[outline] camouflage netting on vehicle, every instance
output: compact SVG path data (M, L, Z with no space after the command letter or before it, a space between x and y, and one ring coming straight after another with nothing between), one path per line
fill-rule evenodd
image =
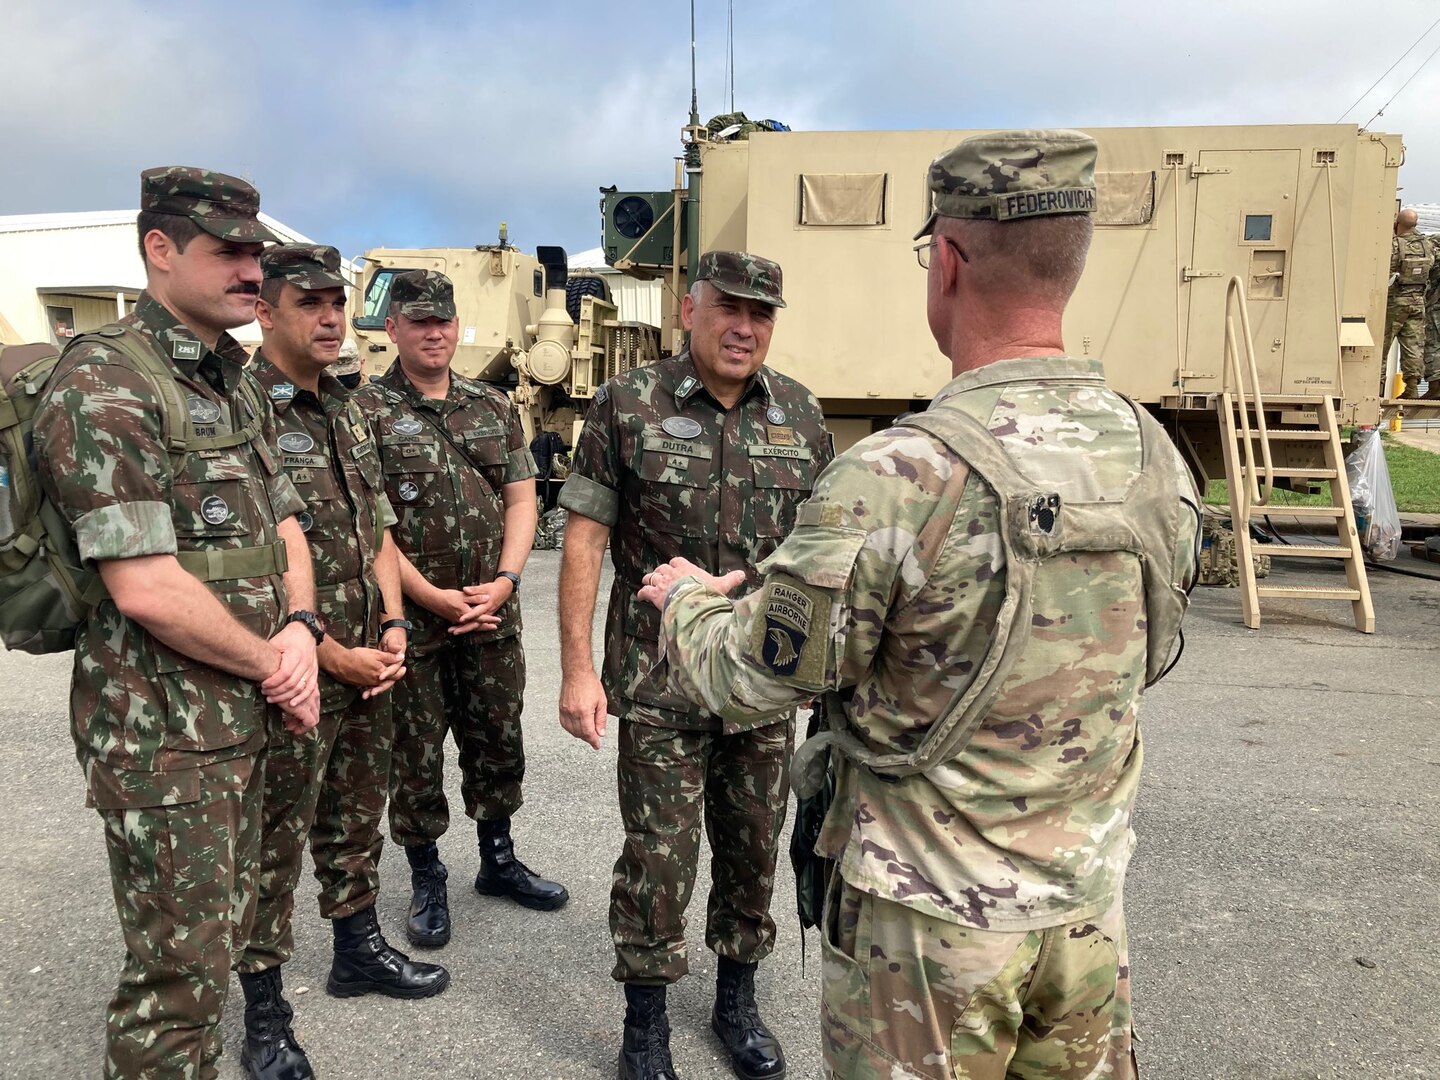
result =
M1207 516L1203 526L1202 553L1199 574L1199 585L1239 587L1238 564L1233 533L1215 518ZM1268 577L1270 571L1270 557L1262 554L1252 554L1256 579Z
M750 120L743 111L716 115L705 125L712 137L718 140L744 139L756 131L790 131L789 126L774 120Z

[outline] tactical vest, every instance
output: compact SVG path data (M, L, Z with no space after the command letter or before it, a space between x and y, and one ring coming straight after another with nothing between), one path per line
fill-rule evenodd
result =
M1392 240L1391 273L1399 275L1396 286L1406 291L1423 291L1428 281L1431 269L1435 261L1435 254L1426 238L1417 233L1412 233L1405 236L1395 236Z
M942 406L907 418L898 425L927 433L944 444L993 489L999 502L1000 540L1005 558L1006 592L987 651L978 664L976 678L961 690L912 751L878 753L848 730L844 709L832 700L826 708L830 729L805 742L796 756L794 770L797 794L806 798L819 790L825 775L823 751L830 746L889 781L921 773L958 757L985 719L1012 668L1029 643L1032 624L1032 592L1037 575L1045 573L1048 561L1072 553L1128 552L1139 559L1142 570L1147 641L1145 686L1153 685L1167 673L1192 583L1173 581L1174 554L1181 539L1180 472L1164 431L1145 409L1126 399L1139 421L1143 465L1122 502L1070 503L1020 473L1003 445L983 424L957 407Z
M49 349L15 355L22 365L13 371L3 365L0 414L10 486L9 510L14 534L0 551L0 636L7 648L36 653L64 652L74 647L75 631L107 593L98 571L83 566L69 522L41 491L36 476L31 435L35 415L48 397L51 378L66 354L83 343L98 343L123 355L151 384L160 403L161 439L179 476L188 454L254 443L263 454L263 405L248 382L241 380L239 397L249 415L227 434L199 437L185 397L172 369L133 328L114 323L70 340L63 355ZM183 569L203 582L281 575L288 567L285 544L277 542L220 550L178 552L175 557ZM232 422L238 405L231 399Z

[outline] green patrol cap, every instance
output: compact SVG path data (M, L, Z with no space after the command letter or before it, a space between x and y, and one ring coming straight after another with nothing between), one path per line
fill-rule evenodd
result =
M1050 215L1094 212L1097 144L1091 136L1075 130L1028 130L994 132L968 138L936 158L930 166L929 177L933 211L915 236L916 240L932 233L937 217L1007 221Z
M337 287L347 287L349 284L340 272L341 260L338 250L334 247L311 244L281 244L264 249L260 257L264 279L282 279L303 289L314 290Z
M247 243L279 242L279 237L258 220L260 197L255 188L243 180L226 174L197 168L177 166L162 166L144 170L141 174L141 210L188 217L206 232L221 239Z
M456 318L453 284L446 275L433 270L413 270L397 275L393 280L390 294L389 315L400 314L415 320L439 318L449 321Z
M758 300L778 308L786 306L782 296L782 271L778 263L749 253L729 251L711 251L701 254L694 281L710 281L715 288L728 295Z

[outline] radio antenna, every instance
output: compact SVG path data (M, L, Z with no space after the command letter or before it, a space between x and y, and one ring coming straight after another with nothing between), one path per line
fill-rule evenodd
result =
M690 37L692 77L690 112L690 124L693 128L699 125L698 104L696 86L696 40L695 17L695 0L691 0L690 9L691 33Z

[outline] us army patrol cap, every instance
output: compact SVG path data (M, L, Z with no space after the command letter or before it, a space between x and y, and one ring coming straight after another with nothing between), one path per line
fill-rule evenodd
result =
M782 271L778 263L749 253L728 251L710 251L701 255L695 276L695 282L709 280L715 288L728 295L758 300L778 308L786 307L782 294Z
M434 318L449 320L456 318L456 308L452 281L445 275L433 270L413 270L397 275L393 280L390 296L389 313L393 315L397 313L415 320Z
M933 211L915 236L916 240L933 232L937 217L1008 221L1050 215L1094 212L1097 144L1088 134L1072 130L999 131L968 138L936 158L929 168L929 186L933 196Z
M338 250L334 247L311 244L281 244L264 249L260 257L264 279L280 279L307 290L344 287L350 285L340 272L341 260Z
M223 173L183 166L159 166L141 172L141 210L188 217L206 232L221 239L248 243L263 242L279 242L279 238L258 220L260 197L255 188L243 180Z
M358 347L353 339L347 338L341 343L337 360L327 368L329 373L337 377L356 373L361 370L361 359Z

